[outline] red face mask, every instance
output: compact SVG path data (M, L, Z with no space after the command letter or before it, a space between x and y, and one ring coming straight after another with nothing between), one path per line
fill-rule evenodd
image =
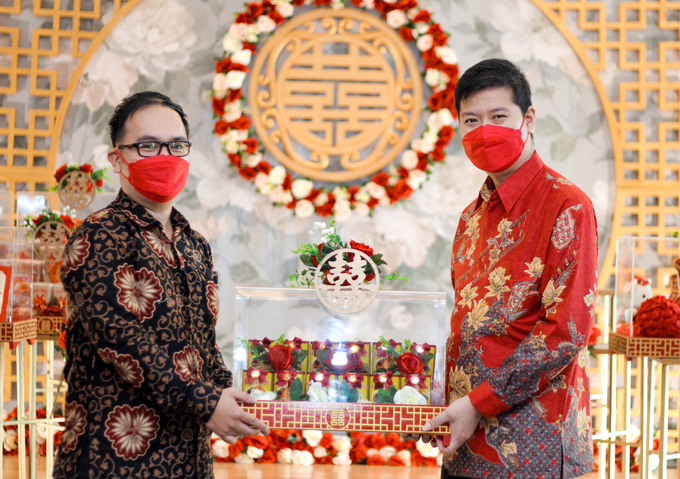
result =
M170 155L160 155L142 158L134 163L129 163L116 151L119 157L129 168L129 176L123 175L138 193L150 200L159 203L165 203L174 199L185 186L189 170L189 162L182 158Z
M466 134L462 141L467 156L476 167L488 173L494 173L501 172L511 167L519 158L529 137L523 141L521 132L524 122L524 118L519 129L508 128L495 125L486 125L480 126Z

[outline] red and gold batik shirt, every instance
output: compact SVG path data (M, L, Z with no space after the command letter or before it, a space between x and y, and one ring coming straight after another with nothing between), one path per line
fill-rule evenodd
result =
M205 239L191 229L186 219L174 209L171 216L174 231L171 239L167 238L160 223L142 206L132 200L121 190L116 200L102 210L88 217L70 238L63 255L62 282L70 297L67 321L65 378L68 386L65 404L65 425L54 470L54 478L73 479L77 470L91 478L213 478L209 438L211 433L205 426L218 402L223 388L231 386L232 377L216 344L215 329L219 306L216 273L213 268L211 250Z
M453 245L451 274L455 295L455 307L451 319L451 333L447 345L447 394L450 403L468 394L472 403L484 416L474 434L456 453L445 457L444 465L452 475L475 478L553 479L578 477L592 469L592 452L587 342L592 328L597 286L597 235L595 215L590 199L568 180L546 166L536 154L498 187L488 178L475 201L462 214Z

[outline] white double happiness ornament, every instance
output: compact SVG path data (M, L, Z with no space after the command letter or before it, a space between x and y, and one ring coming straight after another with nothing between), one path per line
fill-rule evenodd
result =
M378 268L371 258L360 250L346 248L337 250L325 256L317 267L314 279L314 286L318 299L331 311L344 314L356 313L369 307L377 296L380 286L380 277ZM366 268L369 264L376 278L373 282L366 283ZM324 276L321 270L327 262L330 267ZM351 261L344 256L349 253L353 255ZM326 279L329 284L322 283L322 278Z

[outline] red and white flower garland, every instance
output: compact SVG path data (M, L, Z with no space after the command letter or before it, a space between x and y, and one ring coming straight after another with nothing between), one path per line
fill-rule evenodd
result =
M261 35L271 33L295 13L295 7L313 4L318 7L345 8L345 0L265 0L248 4L245 12L239 13L223 39L224 57L216 62L212 89L209 93L216 119L214 132L220 139L231 163L243 178L254 183L259 193L267 196L273 203L293 210L298 217L309 217L315 212L321 216L334 215L338 221L344 221L354 214L366 215L379 204L385 205L406 199L426 181L430 165L445 160L444 149L452 139L457 122L454 93L459 71L455 51L447 45L448 35L432 20L430 12L419 7L417 0L349 0L355 7L378 11L389 26L395 29L405 41L415 43L424 60L425 82L434 90L428 101L429 115L426 128L421 138L411 141L410 148L402 153L399 166L391 165L360 186L339 186L331 190L317 189L312 181L302 178L294 179L291 173L282 165L271 166L264 158L249 117L244 114L245 109L242 86Z

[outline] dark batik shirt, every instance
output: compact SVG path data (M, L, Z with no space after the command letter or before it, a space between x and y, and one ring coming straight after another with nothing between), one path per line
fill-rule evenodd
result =
M169 240L164 233L161 223L121 190L117 198L106 208L88 217L69 240L63 258L62 282L70 297L67 321L65 378L68 385L65 412L65 426L57 456L54 477L72 479L77 469L85 468L90 478L213 478L209 439L210 432L205 425L219 400L222 389L232 385L232 375L225 365L215 340L215 326L219 309L217 279L209 245L176 209L172 211L173 238Z
M543 164L538 155L534 156L496 189L490 178L484 184L477 199L463 212L454 241L452 259L452 280L455 293L455 307L451 319L452 333L447 344L447 392L450 403L468 394L472 403L484 416L474 434L456 453L445 457L444 466L454 475L475 478L506 478L525 479L574 478L592 470L592 451L587 341L592 327L597 286L597 234L595 217L591 202L586 195L569 181Z

